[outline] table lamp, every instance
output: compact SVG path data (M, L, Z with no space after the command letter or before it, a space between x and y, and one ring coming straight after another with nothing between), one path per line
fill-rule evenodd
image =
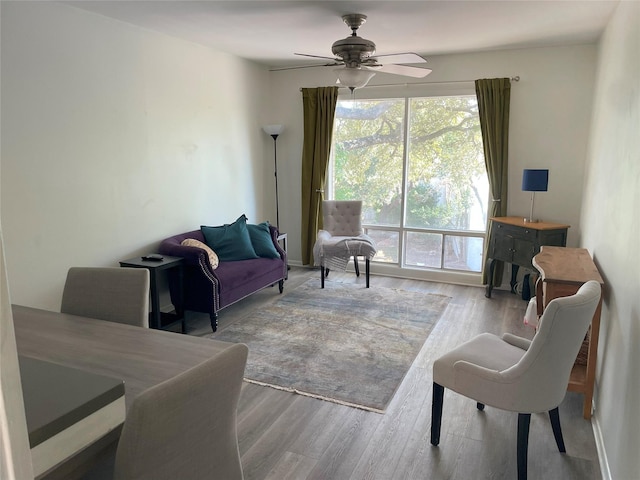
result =
M533 213L535 193L537 191L547 191L548 183L548 169L523 169L522 190L532 192L530 213L529 217L524 219L525 222L534 223L539 220L533 218Z

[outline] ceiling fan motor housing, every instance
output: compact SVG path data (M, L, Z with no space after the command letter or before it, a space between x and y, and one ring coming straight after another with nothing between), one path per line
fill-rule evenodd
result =
M334 42L332 46L332 53L343 60L347 66L356 66L360 65L362 61L368 58L375 53L376 49L375 43L355 35Z
M352 29L352 35L344 39L339 40L333 43L332 48L332 53L336 56L340 58L345 62L345 66L354 68L360 66L363 60L367 59L375 53L376 49L375 43L371 41L358 36L356 34L357 29L366 22L367 16L362 14L348 14L342 16L343 21Z

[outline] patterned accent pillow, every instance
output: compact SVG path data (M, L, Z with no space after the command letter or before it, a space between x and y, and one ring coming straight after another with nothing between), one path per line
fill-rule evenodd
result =
M189 238L182 241L181 244L182 246L186 246L199 248L203 250L207 253L212 269L216 269L219 264L219 259L216 253L208 246L204 243L198 240Z

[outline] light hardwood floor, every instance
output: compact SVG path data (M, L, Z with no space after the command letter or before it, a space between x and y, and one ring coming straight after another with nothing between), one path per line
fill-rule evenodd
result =
M440 447L430 446L432 367L433 360L457 345L481 332L500 334L506 331L530 338L534 332L521 321L527 304L519 296L500 290L494 290L491 300L484 297L484 288L371 276L371 289L379 286L444 294L452 297L448 307L430 335L384 414L377 414L251 384L244 383L238 410L239 446L246 480L300 480L323 479L331 480L460 479L516 479L516 434L517 414L488 407L481 413L473 401L448 390L445 394ZM547 414L532 414L529 444L529 479L601 479L591 422L581 417L582 395L569 392L559 408L567 453L561 455L557 450ZM248 311L274 301L279 297L277 287L266 289L222 311L219 317L220 331L230 324L241 320ZM285 294L311 277L319 281L319 271L293 267L285 286ZM188 335L210 334L209 320L205 315L189 314ZM331 272L328 281L356 283L355 289L365 286L363 275L358 280L353 273Z

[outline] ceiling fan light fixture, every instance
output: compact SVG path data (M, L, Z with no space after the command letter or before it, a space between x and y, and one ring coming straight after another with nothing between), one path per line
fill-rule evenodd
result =
M374 75L375 77L375 72L374 72L360 68L346 67L333 69L335 72L340 84L352 89L365 87Z

